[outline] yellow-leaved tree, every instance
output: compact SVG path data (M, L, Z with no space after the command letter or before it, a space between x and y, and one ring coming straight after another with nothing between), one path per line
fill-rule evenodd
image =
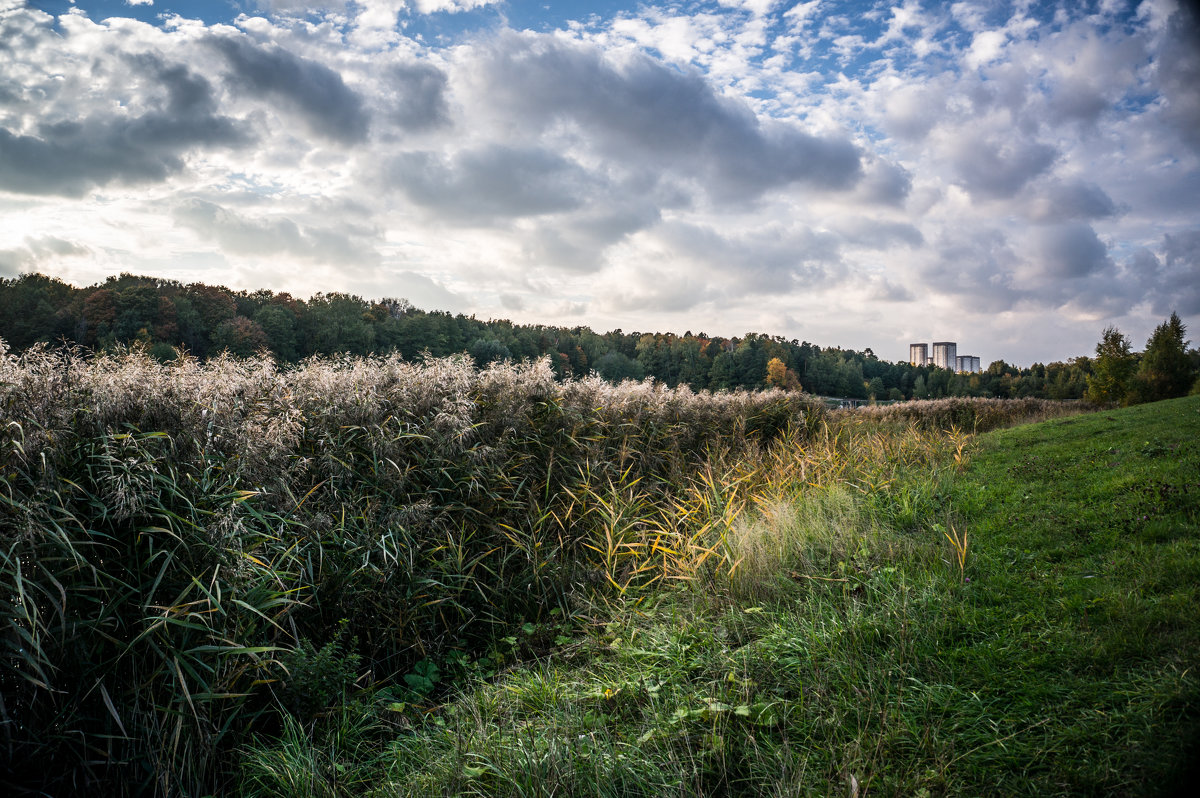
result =
M789 391L801 391L802 387L795 372L791 369L777 356L769 360L767 364L766 382L770 385Z

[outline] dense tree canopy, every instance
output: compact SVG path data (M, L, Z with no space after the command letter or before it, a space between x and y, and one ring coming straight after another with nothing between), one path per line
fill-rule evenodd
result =
M1078 400L1095 385L1099 401L1123 401L1126 390L1156 397L1183 393L1195 378L1197 353L1187 352L1183 325L1175 315L1155 332L1141 361L1107 332L1095 359L1081 356L1066 363L1037 364L1022 370L998 359L981 374L958 374L940 368L879 360L870 349L861 352L755 333L736 338L711 337L704 333L596 332L586 327L567 328L520 324L418 309L403 299L368 300L344 293L319 294L306 301L265 290L251 292L123 274L82 289L43 275L32 274L0 281L0 338L18 352L38 342L74 344L102 350L121 345L145 345L157 358L168 359L185 350L201 358L226 350L239 356L265 350L283 363L293 363L314 354L400 352L406 359L468 352L479 366L498 361L549 357L556 376L563 379L595 372L610 381L651 377L670 386L687 385L694 389L756 389L772 386L841 398L889 400L950 396L1041 397Z

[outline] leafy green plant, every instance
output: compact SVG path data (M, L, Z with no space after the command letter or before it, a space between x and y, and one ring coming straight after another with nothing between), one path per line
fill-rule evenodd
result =
M334 639L317 649L310 640L302 638L294 649L280 656L280 664L284 672L280 694L283 703L292 715L306 723L328 708L345 702L354 691L361 664L361 656L352 650L347 651L341 639ZM357 641L351 640L351 650Z

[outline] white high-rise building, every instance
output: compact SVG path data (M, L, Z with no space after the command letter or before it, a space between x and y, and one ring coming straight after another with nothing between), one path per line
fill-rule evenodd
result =
M947 341L939 342L934 341L932 345L933 353L933 362L936 367L952 370L955 370L957 366L957 347L956 342L949 342Z

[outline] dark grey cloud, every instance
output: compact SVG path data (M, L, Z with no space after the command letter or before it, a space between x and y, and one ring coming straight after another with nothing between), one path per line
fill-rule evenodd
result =
M1109 107L1109 100L1087 81L1079 79L1069 79L1061 82L1056 86L1048 106L1050 116L1057 121L1075 121L1090 125L1095 123L1103 112Z
M868 166L855 192L855 198L864 202L899 207L904 203L912 189L912 174L899 165L875 158Z
M1163 47L1157 65L1157 77L1159 88L1166 102L1163 117L1186 144L1194 150L1200 151L1200 80L1200 33L1194 9L1184 5L1171 16Z
M414 62L393 67L386 74L383 90L392 93L389 99L390 111L389 117L401 127L407 130L421 131L448 125L450 117L446 96L448 79L444 72L431 64Z
M25 135L0 127L0 189L19 193L82 196L92 188L115 182L131 184L161 181L184 169L183 155L196 148L231 147L247 144L251 138L239 121L219 114L211 83L182 64L166 64L154 56L137 56L127 59L127 67L149 78L150 89L138 102L151 107L136 117L99 111L70 121L42 122L34 135Z
M1090 226L1082 223L1069 223L1040 229L1035 236L1039 266L1044 274L1052 278L1077 279L1087 277L1111 267L1112 262L1108 255L1107 249Z
M745 103L720 96L699 73L674 69L643 55L632 55L617 63L593 46L563 41L554 37L505 32L486 45L471 68L483 83L479 98L507 117L513 117L541 132L554 126L572 126L580 140L614 161L649 166L697 181L718 200L746 200L769 190L796 183L823 189L852 188L862 173L861 152L847 139L811 135L790 124L760 120Z
M223 250L232 254L266 257L281 256L313 262L351 266L364 266L378 264L380 257L367 241L375 235L375 231L342 223L335 227L303 225L286 216L274 216L266 218L254 218L202 199L192 198L179 202L171 212L176 223L194 231L207 240L215 241Z
M244 36L211 34L204 41L223 56L230 70L227 77L230 85L252 96L277 101L282 108L296 114L314 134L345 144L361 142L366 139L369 128L369 118L362 97L345 83L340 73L325 65L297 55L275 44L259 45Z
M1163 241L1164 263L1153 304L1154 313L1164 315L1174 310L1185 316L1200 316L1200 228L1173 234L1166 234Z
M448 158L428 151L405 153L394 159L388 173L390 178L412 201L459 221L477 222L565 212L580 206L595 181L583 168L559 155L542 149L489 145L478 149L462 151Z
M1040 223L1059 223L1076 220L1104 219L1118 214L1118 207L1102 188L1094 183L1079 180L1063 181L1056 180L1028 192L1029 196L1023 204L1028 219Z
M972 136L962 138L953 145L951 158L962 185L976 198L989 199L1010 199L1031 180L1049 169L1058 156L1058 151L1049 145L1031 141L1023 141L1015 137L996 140L989 137Z

